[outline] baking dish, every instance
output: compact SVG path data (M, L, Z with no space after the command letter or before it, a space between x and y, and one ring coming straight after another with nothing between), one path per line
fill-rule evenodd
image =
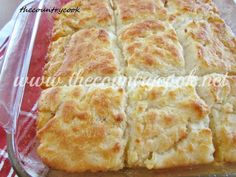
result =
M37 156L35 150L37 146L37 142L35 136L35 121L37 109L37 103L41 90L37 83L41 81L36 79L42 75L44 60L50 40L50 36L53 24L53 16L56 14L46 13L19 13L15 26L14 31L10 39L9 45L6 52L3 65L1 69L0 84L0 112L1 124L8 133L8 151L12 164L19 176L106 176L135 176L139 177L154 176L232 176L236 175L236 164L214 165L209 165L181 168L162 170L126 169L116 172L111 172L94 174L90 173L82 174L67 174L63 172L48 169L40 160ZM233 0L217 0L215 1L223 16L235 33L236 27L234 16L236 13L236 6ZM27 5L28 8L48 8L55 7L59 8L69 0L39 0ZM24 83L27 75L29 83ZM33 88L30 84L34 84Z

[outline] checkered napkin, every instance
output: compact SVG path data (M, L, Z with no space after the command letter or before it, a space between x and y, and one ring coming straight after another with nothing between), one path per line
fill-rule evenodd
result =
M8 158L7 147L6 138L6 134L3 128L0 127L0 177L12 177L16 176L16 175L13 168L12 167L10 162ZM10 24L8 22L7 26L2 29L0 33L0 42L1 40L0 47L0 68L2 67L3 61L3 55L4 55L8 40L8 33L10 32L6 30L10 30L9 27L6 27Z
M0 127L0 177L15 177L17 176L13 169L9 160L8 157L7 149L6 134L3 128ZM1 47L0 45L0 68L1 68L3 61L3 57L5 50L6 45L7 47L7 39Z
M7 150L6 139L6 135L5 131L1 128L0 129L0 176L3 177L17 177L16 173L14 171L8 158L8 154L6 148Z
M21 163L24 164L23 167L28 173L29 171L31 176L43 176L47 173L48 169L42 164L35 152L37 145L35 128L35 124L37 107L37 103L39 92L35 92L36 89L26 85L23 102L18 120L17 130L14 136L15 141L15 145L18 151ZM6 133L3 128L0 127L0 177L13 177L17 176L12 166L11 165L7 151L7 144ZM3 58L5 48L0 51L0 65L1 65ZM37 71L31 70L28 72L33 75L34 75Z
M15 137L17 149L19 152L21 162L23 162L25 170L30 171L32 176L38 176L39 174L43 176L47 173L47 169L40 162L35 155L36 140L35 135L35 114L37 106L37 104L35 104L31 110L29 112L23 111L20 112L19 119L21 119L20 124L18 127L19 131L16 132ZM0 127L0 177L17 177L16 173L11 165L7 151L7 142L6 133L3 128ZM27 104L26 104L22 106L27 109Z
M6 133L3 128L0 127L0 177L17 177L17 176L12 166L11 165L7 151L7 144ZM3 58L9 39L9 37L13 29L14 25L15 19L18 13L18 9L32 1L33 0L24 0L18 7L13 16L11 20L1 29L0 30L0 69L2 68L3 62ZM25 115L27 114L24 112L19 113Z
M3 128L0 127L0 177L13 177L17 176L14 171L14 170L11 166L11 164L8 158L7 147L6 138L6 134ZM0 47L0 68L1 68L3 61L3 57L5 50L6 45L7 47L7 39Z

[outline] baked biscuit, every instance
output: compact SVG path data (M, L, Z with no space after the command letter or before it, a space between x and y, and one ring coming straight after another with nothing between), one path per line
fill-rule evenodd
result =
M123 168L124 164L124 150L126 143L125 128L126 130L126 116L124 111L126 103L126 95L124 89L120 87L114 87L103 85L90 86L92 87L77 86L67 87L56 87L44 90L39 101L39 110L37 122L37 136L40 142L37 152L45 164L52 168L69 172L97 171L116 170Z
M121 46L124 58L127 66L125 72L127 76L136 76L138 75L142 77L159 75L162 76L168 76L173 74L180 75L184 74L185 65L183 55L183 50L177 38L175 30L167 23L161 21L155 20L147 20L145 21L139 22L131 24L122 29L118 35L119 41L119 45Z
M198 91L200 95L207 103L211 109L211 115L210 113L211 121L211 127L213 131L214 135L214 142L216 150L215 157L216 161L223 162L236 162L236 76L229 77L221 75L217 75L213 74L215 75L211 75L203 77L203 81L199 84Z
M213 73L224 73L228 72L231 74L236 74L236 39L234 35L230 29L220 17L215 16L207 19L208 20L192 21L187 23L177 30L177 34L180 41L184 49L186 66L186 72L189 74L192 70L196 70L195 75L203 75Z
M56 16L53 31L52 40L56 40L61 37L66 36L75 32L81 29L91 27L102 27L114 31L115 30L113 12L110 5L110 1L108 0L74 0L61 7L66 9L75 8L80 8L80 12L71 13L71 12L66 13L62 13Z
M128 87L128 102L127 115L130 128L127 155L127 162L129 167L146 167L150 169L158 169L171 167L210 163L214 160L213 154L214 152L214 148L212 140L212 133L209 127L208 107L204 101L198 96L193 86L189 85L181 87L176 87L141 85L132 85Z
M112 33L100 28L91 28L87 29L83 29L75 33L71 36L63 37L56 41L52 42L49 50L48 57L48 62L45 67L44 75L46 80L50 80L50 78L54 78L58 81L58 85L73 84L77 84L77 80L79 82L88 78L94 79L99 77L100 80L105 77L110 77L119 76L122 72L122 63L120 55L121 55L119 48L116 45L116 36Z
M163 20L167 19L167 11L164 6L163 2L160 0L113 0L113 1L115 8L115 12L117 24L118 29L122 28L121 27L131 23L138 22L144 20L156 19Z
M176 28L188 21L191 20L196 19L203 19L215 14L218 14L218 10L212 0L169 0L165 0L165 5L168 11L168 16L169 20Z

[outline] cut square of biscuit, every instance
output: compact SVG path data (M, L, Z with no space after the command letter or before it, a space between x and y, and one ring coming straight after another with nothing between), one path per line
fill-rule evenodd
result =
M150 169L159 169L172 167L211 163L214 159L213 155L214 151L214 148L212 140L212 133L209 127L208 107L206 104L197 94L194 87L190 85L175 88L163 86L137 85L132 85L128 87L128 104L127 113L130 131L129 134L129 140L127 149L127 163L129 167L146 167Z
M193 0L165 0L165 5L168 11L168 17L170 22L177 28L181 26L184 23L190 20L197 19L204 19L212 15L218 14L219 13L217 8L213 1L211 0L197 0L199 1Z
M55 22L53 30L52 38L53 40L57 40L58 38L66 36L84 28L95 27L100 27L105 28L114 32L115 30L115 26L114 28L115 23L114 20L113 11L111 8L110 0L73 0L62 7L62 9L72 9L79 8L79 12L67 12L59 14L55 17Z
M116 170L123 168L124 164L124 151L127 140L125 131L126 127L126 116L125 112L126 98L126 93L122 87L101 85L99 85L88 87L83 86L63 87L56 87L44 90L39 101L39 107L37 123L37 136L39 140L39 145L37 149L37 153L45 164L54 169L63 170L69 172L79 172L90 171L95 172L99 171Z
M156 76L183 75L185 72L185 64L183 56L183 51L182 47L179 42L174 29L168 23L156 20L148 20L144 21L131 24L122 29L118 35L119 40L119 44L122 49L123 55L125 60L126 66L125 72L126 76L132 76L149 77Z
M198 90L200 96L206 101L209 106L211 110L210 119L211 117L211 127L213 131L214 135L214 142L216 150L215 157L217 162L236 162L236 76L230 76L218 75L214 74L212 75L204 76L203 81L199 83Z
M71 36L62 37L56 41L53 41L50 46L47 57L47 63L44 70L44 75L45 81L56 80L57 85L73 84L77 84L88 79L93 80L98 79L98 83L99 82L106 77L112 78L116 76L120 76L123 72L123 63L121 57L121 53L116 43L116 36L112 33L104 29L100 28L90 28L86 29L83 29L75 33ZM51 86L49 81L47 85Z
M184 49L184 54L186 66L186 70L187 74L191 73L194 70L195 75L202 75L214 73L223 73L236 74L236 38L231 30L219 16L213 16L215 17L210 17L206 20L192 21L187 23L177 30L177 34L180 41Z
M117 28L119 29L131 23L138 22L144 20L151 19L166 20L167 18L167 11L164 6L163 2L160 0L113 0L113 3L115 7L115 16L117 24Z

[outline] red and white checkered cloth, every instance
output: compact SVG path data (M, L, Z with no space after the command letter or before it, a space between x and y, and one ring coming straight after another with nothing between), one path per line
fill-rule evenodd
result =
M14 170L11 165L10 161L8 157L7 148L7 144L6 133L3 128L0 127L0 177L17 177L16 172L15 174ZM0 62L1 62L3 54L4 54L5 50L1 50L3 51L0 51Z
M21 112L17 123L18 131L16 131L15 141L19 157L24 169L28 172L33 176L42 176L47 173L47 168L40 160L37 156L35 150L36 144L36 140L35 135L36 135L34 114L36 110L37 106L37 101L41 91L41 89L36 87L31 87L28 85L26 85L24 96L21 108ZM44 60L50 40L50 36L48 36L48 29L52 29L53 22L45 14L41 19L38 31L38 34L35 40L35 50L33 50L31 61L31 66L34 66L29 68L28 77L40 77L42 74L42 69L44 65ZM13 177L17 176L9 160L7 150L7 145L6 134L4 130L0 126L0 177ZM2 62L1 63L4 52L2 49L6 48L6 43L0 45L0 69ZM1 42L9 37L10 34L5 35L5 37L1 34L0 34L2 38ZM31 1L29 0L25 0L24 2ZM4 31L9 33L9 30Z
M34 115L37 107L37 101L41 91L41 89L37 87L31 87L28 85L26 85L23 101L22 103L20 115L18 119L19 120L18 130L15 136L16 140L15 145L20 156L20 160L24 163L24 168L31 172L31 176L35 176L34 174L41 176L47 172L47 168L42 164L41 165L40 161L35 153L36 140L35 139L35 119ZM49 38L45 39L45 35L47 32L48 27L43 27L49 24L43 20L47 20L46 16L41 22L41 26L44 26L39 29L38 34L39 34L36 39L36 50L33 51L31 62L32 66L35 66L29 68L28 76L29 78L34 77L40 77L42 73L42 66L44 66L44 62L43 58L45 58L46 53L49 43ZM8 157L7 148L6 132L0 126L0 177L13 177L17 176L12 167ZM2 62L2 57L5 51L3 49L8 45L4 44L0 48L0 69ZM38 45L42 43L44 45Z
M0 177L17 177L16 173L14 171L8 158L7 148L6 139L6 134L4 130L0 126Z

